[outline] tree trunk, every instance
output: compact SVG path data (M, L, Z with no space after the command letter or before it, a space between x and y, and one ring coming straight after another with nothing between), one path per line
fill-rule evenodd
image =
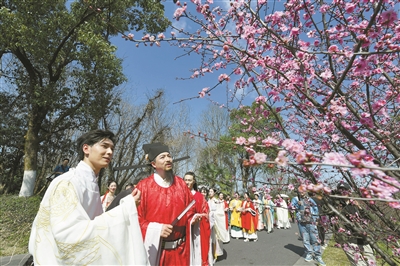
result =
M39 144L38 135L40 122L39 124L36 118L37 116L33 110L31 115L29 119L28 128L25 138L25 146L24 153L25 151L24 164L24 174L20 192L19 195L21 197L29 197L33 195L33 190L34 190L37 172L37 156Z

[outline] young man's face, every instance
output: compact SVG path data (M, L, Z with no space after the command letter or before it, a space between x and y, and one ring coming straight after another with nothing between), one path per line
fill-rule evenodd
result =
M164 153L159 154L152 163L152 166L157 170L168 171L172 171L173 165L173 161L172 157L168 152L164 152Z
M192 175L185 175L184 178L184 180L190 190L192 190L195 183L194 178Z
M90 146L88 144L84 144L83 146L83 150L85 154L84 161L92 167L96 174L103 168L107 167L109 163L110 163L113 156L114 146L114 142L109 139L104 139Z
M69 160L64 160L63 163L64 166L67 166L69 162Z

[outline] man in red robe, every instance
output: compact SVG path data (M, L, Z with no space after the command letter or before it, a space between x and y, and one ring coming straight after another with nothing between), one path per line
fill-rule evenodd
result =
M154 170L153 174L139 182L136 188L142 192L141 202L138 211L139 222L144 240L144 244L149 258L150 265L189 265L190 259L190 228L194 212L194 206L174 225L171 224L191 202L194 198L183 179L173 174L173 160L168 147L159 143L142 145L146 156Z
M205 266L212 265L212 254L209 258L210 248L210 240L211 232L209 218L209 207L207 202L205 198L201 193L197 191L197 185L194 172L187 172L184 177L184 180L191 192L196 201L195 208L195 213L201 215L200 223L196 223L192 228L192 244L194 248L191 257L190 265L201 265Z

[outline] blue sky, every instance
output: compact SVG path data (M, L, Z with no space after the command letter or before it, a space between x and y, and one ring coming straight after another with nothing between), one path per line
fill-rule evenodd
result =
M181 79L190 77L192 74L189 69L197 68L200 64L200 57L194 55L179 57L184 53L183 49L171 46L167 42L162 43L160 47L141 46L137 48L135 43L125 40L120 36L112 39L112 43L118 47L117 55L124 60L123 65L124 72L128 79L128 83L124 84L127 99L134 103L141 103L146 101L148 95L152 95L152 92L158 89L163 89L166 93L167 100L172 104L187 98L195 97L205 87L213 87L218 81L217 79L218 75L226 72L221 72L195 79ZM200 99L195 99L183 102L190 108L190 117L195 118L199 116L201 112L205 110L210 102L206 98ZM211 99L222 104L226 104L226 83L211 92ZM171 0L164 2L166 16L174 23L173 16L176 6ZM142 33L131 32L135 35L135 39L141 39ZM183 27L187 26L183 20L177 22ZM170 36L171 29L167 29L166 35Z

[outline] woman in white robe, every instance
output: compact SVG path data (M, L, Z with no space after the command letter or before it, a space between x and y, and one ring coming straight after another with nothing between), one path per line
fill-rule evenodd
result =
M209 191L209 198L208 202L210 210L209 216L210 222L211 231L211 235L214 259L214 263L216 261L217 257L223 255L223 243L229 242L230 240L229 232L226 228L226 221L224 208L225 208L224 202L216 198L214 189L211 188Z
M254 194L255 198L253 201L254 207L256 208L257 212L258 219L257 220L257 230L259 231L264 229L263 217L263 213L264 207L262 202L259 198L259 195L256 193Z
M280 229L289 229L291 226L289 219L289 215L288 208L287 204L285 200L281 198L282 197L278 194L276 202L277 222L277 228Z

